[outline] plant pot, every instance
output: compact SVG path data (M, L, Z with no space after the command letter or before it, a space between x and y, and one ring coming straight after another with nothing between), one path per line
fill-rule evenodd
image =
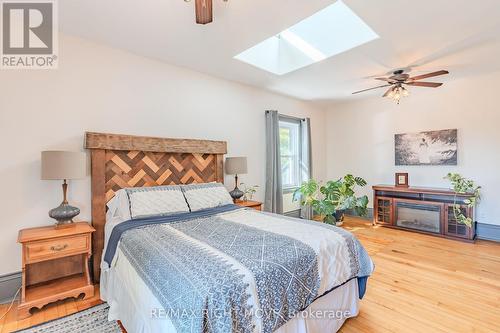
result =
M344 220L344 218L345 210L337 210L336 212L335 210L334 216L336 221L339 222L343 222Z
M336 222L335 224L338 226L341 226L343 224L344 218L345 210L337 210L334 214L334 215Z

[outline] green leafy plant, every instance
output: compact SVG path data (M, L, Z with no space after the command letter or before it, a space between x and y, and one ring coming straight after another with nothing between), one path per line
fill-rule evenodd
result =
M347 209L354 209L358 215L365 216L367 212L368 196L356 197L354 188L358 186L362 187L367 185L366 180L349 174L335 181L329 181L321 187L318 182L314 180L310 180L303 183L294 193L294 200L300 200L302 205L311 206L317 214L321 216L324 222L331 224L342 220L343 214Z
M248 186L244 183L240 183L240 185L244 187L243 189L244 197L243 195L243 200L252 200L253 196L257 191L257 187L258 189L259 185Z
M294 201L300 200L301 204L307 206L312 206L315 201L317 201L317 197L319 188L319 184L315 179L310 179L310 180L303 182L298 189L294 191L293 198Z
M454 191L457 194L466 194L470 193L472 195L463 201L467 207L473 208L480 200L481 196L480 191L481 187L476 185L472 180L464 178L460 174L456 173L449 173L443 178L450 181ZM461 209L461 205L457 203L457 196L455 195L453 207L454 216L456 220L460 223L467 225L468 227L472 227L473 221L471 217L466 217L463 213Z

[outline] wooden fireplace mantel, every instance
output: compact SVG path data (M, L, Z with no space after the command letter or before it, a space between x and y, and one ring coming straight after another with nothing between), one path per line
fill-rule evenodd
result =
M398 192L413 193L432 194L443 195L463 197L469 197L474 195L471 193L456 193L452 190L443 188L423 187L406 187L390 185L376 185L372 187L374 191L383 191Z
M474 220L474 210L466 205L464 200L473 195L469 193L461 194L449 189L441 188L413 187L400 187L392 185L376 185L372 187L374 192L374 209L373 224L434 235L449 238L471 241L475 240L475 222L471 228L456 221L453 206L455 203L460 205L462 212L465 216L470 217Z

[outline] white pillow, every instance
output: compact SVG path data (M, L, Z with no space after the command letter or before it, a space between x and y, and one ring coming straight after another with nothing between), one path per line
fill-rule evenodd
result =
M143 217L158 215L171 215L190 211L183 193L181 187L176 185L172 185L170 186L145 187L141 188L132 188L126 189L129 198L131 219L135 219Z
M197 211L203 209L216 207L229 204L233 204L233 201L227 190L222 183L204 183L202 184L197 184L183 185L182 188L187 202L192 212Z
M127 221L131 219L130 214L130 205L128 195L125 189L121 189L116 192L114 196L107 204L106 222L108 223L111 219L115 219L123 221Z

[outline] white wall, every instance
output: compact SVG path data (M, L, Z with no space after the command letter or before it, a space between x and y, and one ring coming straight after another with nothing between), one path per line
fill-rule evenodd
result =
M500 111L498 100L498 90L500 78L500 71L492 74L454 80L452 73L444 86L436 89L411 87L411 96L402 100L400 106L385 98L377 97L333 105L327 109L327 178L336 178L349 172L365 178L370 183L363 192L372 197L371 186L379 183L394 184L394 172L408 172L410 184L416 186L448 187L448 182L442 178L449 172L458 172L466 177L471 178L483 187L483 200L478 208L476 217L479 222L491 224L500 224ZM458 166L426 166L396 167L394 163L394 134L399 133L446 129L458 128Z
M325 115L323 111L307 103L216 78L95 44L77 38L61 35L60 40L60 61L58 70L40 71L1 71L0 76L0 148L1 152L0 175L3 189L0 193L1 212L0 255L0 275L21 270L21 247L15 241L20 228L41 226L54 223L47 215L48 210L58 205L61 199L60 182L40 180L40 151L53 149L72 150L83 150L83 135L86 130L105 132L167 137L195 138L224 140L228 141L228 156L243 155L248 156L249 174L240 176L242 182L261 185L255 199L263 199L265 179L265 132L264 109L275 109L285 114L311 118L313 147L314 176L323 180L325 174L324 127ZM69 198L71 203L81 208L80 219L90 219L90 178L70 182ZM233 187L232 177L226 177L226 186Z

